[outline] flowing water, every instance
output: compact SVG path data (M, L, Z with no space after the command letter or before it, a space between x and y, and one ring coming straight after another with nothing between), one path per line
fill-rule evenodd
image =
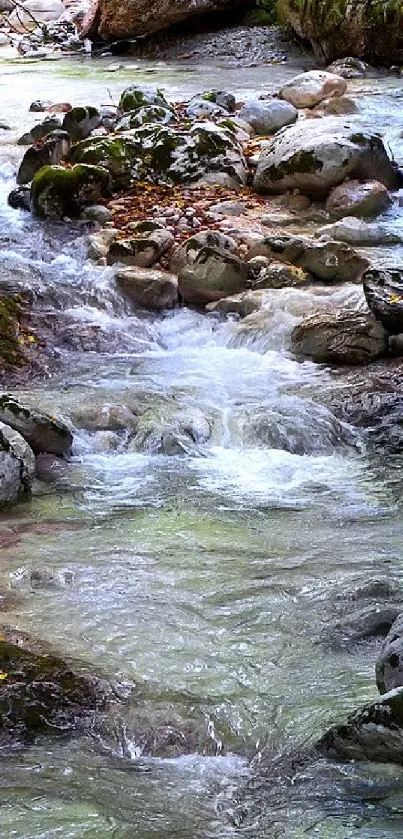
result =
M375 645L363 643L349 650L333 641L331 628L347 608L350 593L378 576L402 579L402 539L401 460L368 453L359 432L337 421L326 405L338 382L326 368L295 361L288 348L292 326L307 312L323 306L324 291L275 291L265 331L246 331L234 321L183 309L161 316L131 313L114 287L112 271L86 262L84 237L79 229L43 224L7 207L6 198L20 153L6 132L1 137L0 250L3 276L21 278L66 319L95 327L104 338L100 353L61 348L57 373L19 395L31 404L63 416L75 425L74 460L55 488L39 483L32 500L0 518L1 557L0 590L11 586L20 596L7 621L117 679L123 689L140 681L148 686L151 717L154 702L185 716L199 715L209 736L225 744L224 752L212 757L187 756L175 760L147 759L128 731L101 746L94 737L45 742L0 760L0 837L122 839L238 837L300 837L380 839L402 835L403 777L399 767L336 765L324 760L295 764L293 759L333 722L376 694L374 678ZM159 83L175 99L215 84L237 92L273 90L296 70L288 66L242 70L154 65L108 73L108 61L20 66L4 63L0 74L1 117L11 124L13 139L31 122L26 109L35 97L105 105L130 81ZM173 456L131 451L123 434L114 450L108 452L104 437L88 429L83 417L107 404L134 407L147 404L151 412L197 411L207 417L213 432L209 442ZM382 126L395 153L399 154L401 95L396 79L357 85L370 123ZM26 568L69 572L67 584L40 589L27 584ZM326 305L363 305L361 290L350 286L325 291ZM382 259L399 259L397 251L378 251ZM394 210L386 219L392 226L403 223Z

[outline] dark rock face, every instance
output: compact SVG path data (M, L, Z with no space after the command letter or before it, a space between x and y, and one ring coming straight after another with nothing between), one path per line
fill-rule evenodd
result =
M395 269L370 269L364 274L363 281L364 292L369 307L375 316L391 334L397 335L403 332L403 270L397 268Z
M393 0L384 0L380 3L369 0L310 0L280 0L280 7L283 20L301 37L310 41L317 57L325 63L344 56L357 56L373 63L389 66L393 63L400 63L403 46L403 6Z
M376 664L376 679L378 688L381 694L403 686L403 616L401 613L393 624L387 636Z

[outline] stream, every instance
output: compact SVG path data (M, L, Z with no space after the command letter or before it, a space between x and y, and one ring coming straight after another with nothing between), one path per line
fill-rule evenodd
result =
M141 679L153 695L180 714L191 709L201 715L211 736L225 742L224 752L214 757L190 756L167 760L143 757L129 733L102 749L92 737L42 742L0 760L0 839L211 839L328 839L389 839L400 836L403 816L403 772L397 765L339 764L317 759L292 772L293 756L313 742L327 727L376 695L374 668L377 647L364 642L351 648L329 643L329 630L348 606L351 591L385 575L402 583L402 458L368 452L358 430L339 424L326 405L338 382L328 368L295 360L288 349L291 328L305 315L307 294L313 307L329 305L363 305L362 289L348 285L317 294L289 288L273 292L272 327L264 336L244 332L235 321L182 308L164 315L133 314L112 283L112 270L87 261L84 234L77 228L33 221L28 214L8 208L7 199L23 149L14 142L33 122L28 105L37 98L98 105L117 100L119 92L131 82L163 87L169 99L184 99L198 91L220 86L242 97L275 90L298 71L295 64L242 69L120 60L121 69L111 72L112 59L0 64L1 117L12 129L0 132L0 276L22 277L58 311L78 323L98 326L104 338L101 353L61 348L57 373L17 393L21 400L75 423L73 461L56 487L38 483L31 501L1 515L0 589L11 587L19 596L4 620L129 686ZM153 409L199 409L213 425L212 440L198 450L172 456L140 454L123 445L112 452L79 422L84 410L109 404L133 407L145 401ZM401 164L402 88L398 78L351 82L371 126L378 126ZM57 587L33 588L25 583L24 569L44 568L65 574L73 581ZM402 255L400 247L376 249L376 259L399 262ZM403 209L393 208L381 219L395 228L403 225Z

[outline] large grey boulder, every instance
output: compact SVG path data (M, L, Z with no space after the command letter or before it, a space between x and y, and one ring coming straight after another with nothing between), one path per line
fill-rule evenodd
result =
M276 135L260 156L254 180L254 190L263 193L283 193L290 190L298 189L304 194L316 199L326 198L332 188L340 184L347 178L362 180L378 180L389 189L398 189L400 181L397 169L390 159L381 138L353 119L329 118L324 119L300 121L295 125L285 128Z
M35 457L32 450L24 438L16 431L0 420L0 504L14 503L24 497L29 496L31 488L31 484L35 471Z
M388 634L386 637L376 664L376 679L378 688L381 694L386 693L398 687L403 687L403 614L400 614L392 625Z
M347 760L371 761L403 763L403 688L398 688L385 694L380 698L350 715L345 722L330 729L319 741L316 746L319 751L332 758Z
M72 433L65 423L53 417L35 410L19 402L6 394L0 397L0 421L8 425L20 433L35 453L45 452L60 455L66 454L70 450L73 439Z
M229 252L206 246L200 250L194 262L184 267L179 274L179 291L185 301L191 305L203 306L227 296L240 293L246 289L251 273L249 266L237 257Z
M317 105L326 99L337 96L341 96L346 92L347 86L345 79L340 76L328 72L323 70L312 70L298 75L284 85L281 89L280 96L289 102L297 108L311 108Z
M298 116L298 110L290 103L279 99L263 100L258 99L248 101L244 104L238 116L251 126L257 135L270 135L275 133L280 129L295 122Z
M353 365L362 364L382 356L387 350L387 335L381 324L369 313L346 310L337 312L325 311L319 312L305 319L294 328L291 340L293 349L296 354L308 357L319 363L331 363L347 365Z

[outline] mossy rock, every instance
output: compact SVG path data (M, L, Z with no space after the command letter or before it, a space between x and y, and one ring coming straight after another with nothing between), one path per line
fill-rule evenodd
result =
M172 111L172 108L166 99L162 91L157 89L155 92L149 92L135 85L129 87L124 90L120 98L119 105L119 110L124 113L129 112L133 112L145 107L154 106Z
M68 162L92 166L101 167L108 171L112 188L117 190L127 188L133 182L133 177L137 170L136 166L138 158L136 144L132 136L123 134L106 137L89 138L74 145L67 156Z
M78 217L84 207L96 203L110 191L110 179L108 171L104 167L84 164L80 164L68 169L61 166L46 166L40 169L34 176L31 187L31 209L34 215L43 218L61 219L67 217L71 218Z
M116 126L116 131L125 131L139 128L145 125L158 123L165 124L169 124L176 121L175 113L170 109L166 107L154 105L145 105L134 111L128 112L123 115Z

